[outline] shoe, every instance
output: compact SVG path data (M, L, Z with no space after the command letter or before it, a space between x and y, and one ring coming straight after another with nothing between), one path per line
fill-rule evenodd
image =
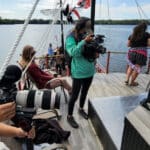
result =
M79 126L77 122L75 120L73 116L67 116L67 120L70 125L74 128L78 128Z
M129 82L127 81L125 81L125 83L127 86Z
M137 82L134 82L130 83L130 86L138 86L140 84Z
M83 118L87 120L88 119L88 115L83 109L79 109L79 113Z

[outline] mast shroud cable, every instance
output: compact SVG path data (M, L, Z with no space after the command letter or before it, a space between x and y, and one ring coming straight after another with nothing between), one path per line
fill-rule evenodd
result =
M6 69L10 62L12 57L13 57L14 53L15 53L16 49L19 44L26 29L33 14L36 8L36 7L40 0L36 0L32 8L32 9L29 14L26 20L25 21L21 31L16 40L14 43L14 44L11 49L6 58L5 61L2 66L0 70L0 80L1 80L6 70Z

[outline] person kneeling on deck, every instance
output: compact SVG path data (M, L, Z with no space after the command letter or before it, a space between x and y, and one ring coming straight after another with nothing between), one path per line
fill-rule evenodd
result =
M88 119L88 117L87 113L83 109L88 91L90 86L92 82L93 77L95 72L95 67L94 60L91 61L85 58L83 55L84 45L85 47L86 43L91 42L93 39L93 35L91 29L91 23L89 18L82 17L77 23L73 31L67 36L66 41L66 51L71 58L72 56L71 67L71 74L73 81L72 94L69 103L67 120L70 125L75 128L78 128L79 126L78 124L75 120L73 116L73 112L74 106L79 94L80 90L81 90L80 100L79 107L79 113L83 118ZM99 54L95 54L98 56L99 56Z
M59 86L63 86L66 90L68 90L69 95L72 91L72 88L69 83L65 79L61 77L57 77L55 78L53 74L47 73L40 69L33 59L33 60L27 70L28 75L29 74L36 84L36 86L40 89L46 88L51 89L55 88ZM35 53L36 53L33 47L29 45L28 45L24 47L23 50L22 54L22 58L19 62L19 64L23 67L21 68L25 68L30 62L32 58L33 56L34 58ZM50 84L45 84L49 81L51 81Z

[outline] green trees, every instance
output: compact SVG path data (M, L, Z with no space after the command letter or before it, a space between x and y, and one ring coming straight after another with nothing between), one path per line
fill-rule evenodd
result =
M96 19L95 24L99 24L112 25L118 25L116 24L121 25L134 25L140 23L142 21L146 21L149 25L150 23L146 20L140 20L136 19L134 20L97 20ZM1 16L0 18L0 24L23 24L24 22L24 20L14 19L3 19ZM49 23L49 20L37 19L32 19L30 22L30 24L47 24ZM61 21L57 21L57 24L61 23L59 22ZM50 21L51 23L52 21L52 20Z

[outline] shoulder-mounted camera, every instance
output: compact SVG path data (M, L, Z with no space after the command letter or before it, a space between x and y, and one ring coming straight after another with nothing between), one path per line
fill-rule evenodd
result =
M84 47L83 53L82 53L85 58L92 62L93 61L97 58L96 53L102 54L106 53L106 48L102 45L104 42L104 37L106 36L102 35L98 35L100 34L96 35L94 36L95 35L91 35L95 37L93 39L91 42L87 42Z

